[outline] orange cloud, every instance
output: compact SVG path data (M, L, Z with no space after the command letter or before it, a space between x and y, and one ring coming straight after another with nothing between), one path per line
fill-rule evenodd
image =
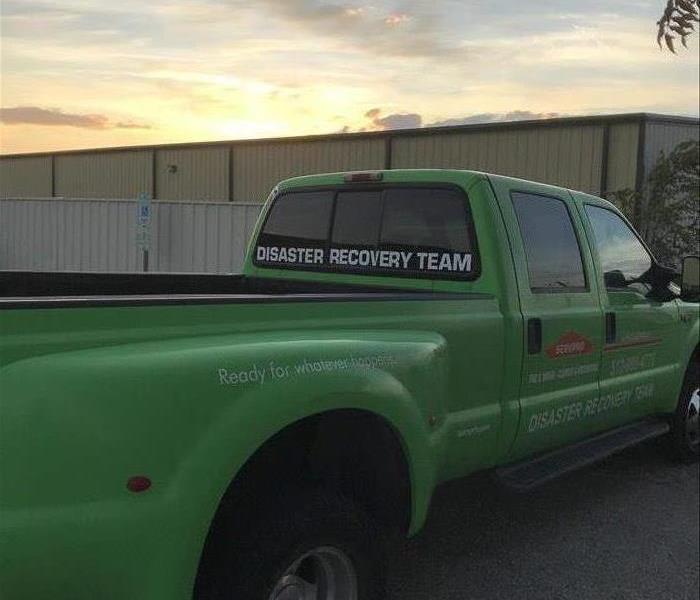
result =
M412 19L410 16L404 13L396 13L387 16L384 21L386 25L394 27L399 26L408 22Z

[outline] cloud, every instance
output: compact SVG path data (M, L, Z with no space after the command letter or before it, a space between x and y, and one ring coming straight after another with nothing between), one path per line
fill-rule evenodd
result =
M371 125L368 129L380 131L402 129L412 129L422 127L422 119L421 115L414 113L398 113L385 116L381 116L381 109L375 108L368 111L364 116L370 120Z
M425 123L422 115L415 113L396 113L382 116L382 108L373 108L363 115L370 122L365 126L361 127L358 131L385 131L401 129L417 129L423 127L443 127L502 122L548 119L566 116L565 114L553 112L535 112L527 110L515 110L503 113L482 113ZM345 133L352 131L352 128L347 125L340 130Z
M426 127L433 127L454 126L500 122L507 122L527 120L533 120L548 119L567 116L557 112L541 113L524 110L516 110L504 113L480 113L464 117L447 119L427 124Z
M98 114L88 114L68 113L58 109L46 109L34 106L17 106L19 107L0 108L0 122L9 125L20 125L63 126L97 130L118 129L150 129L149 125L130 121L113 123L106 115Z
M501 39L516 39L533 36L540 37L553 33L570 31L573 26L597 26L611 23L616 28L626 21L639 17L643 23L652 23L657 20L663 0L652 2L641 0L588 0L584 2L577 0L513 0L501 2L485 2L457 0L431 0L435 3L442 4L441 8L447 14L468 14L469 24L469 35L490 44Z
M119 122L115 123L113 127L117 129L151 129L150 125L129 121L127 122Z
M65 126L92 129L104 129L108 128L109 120L106 116L98 114L82 114L66 113L56 109L45 109L34 106L18 106L20 107L0 108L0 120L6 124L23 124L57 126Z
M396 27L407 23L411 20L411 16L405 13L393 13L388 15L384 19L384 23L389 26Z
M380 4L363 6L344 2L331 4L321 3L316 0L262 0L256 4L266 6L271 14L295 26L330 39L350 44L353 49L367 52L379 59L387 56L400 57L421 57L430 58L465 57L466 50L461 43L461 36L456 39L449 35L445 26L440 19L441 11L436 7L429 8L410 2L411 11L382 8ZM239 0L238 5L249 4L248 0ZM223 0L207 0L219 4Z

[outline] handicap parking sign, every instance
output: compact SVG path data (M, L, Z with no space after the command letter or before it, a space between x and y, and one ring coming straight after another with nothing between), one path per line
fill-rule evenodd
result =
M149 195L145 193L140 193L138 199L138 224L141 226L146 226L150 225L151 219L152 210L151 205L151 200Z
M137 214L137 221L136 242L138 247L145 251L149 250L151 242L151 225L152 209L150 196L144 192L138 195Z

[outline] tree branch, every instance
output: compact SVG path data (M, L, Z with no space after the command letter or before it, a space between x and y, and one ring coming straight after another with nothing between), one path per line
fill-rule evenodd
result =
M657 23L658 29L657 42L663 50L664 44L672 53L676 54L676 48L675 43L679 38L683 46L687 48L687 37L695 31L695 24L700 22L700 0L668 0L666 7L661 18Z

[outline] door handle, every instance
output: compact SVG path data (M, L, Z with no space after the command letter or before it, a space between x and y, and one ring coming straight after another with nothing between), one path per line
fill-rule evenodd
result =
M607 344L615 343L616 339L616 314L613 312L608 312L605 316L605 340Z
M538 318L530 318L527 323L527 338L528 354L532 355L541 353L542 347L542 321Z

